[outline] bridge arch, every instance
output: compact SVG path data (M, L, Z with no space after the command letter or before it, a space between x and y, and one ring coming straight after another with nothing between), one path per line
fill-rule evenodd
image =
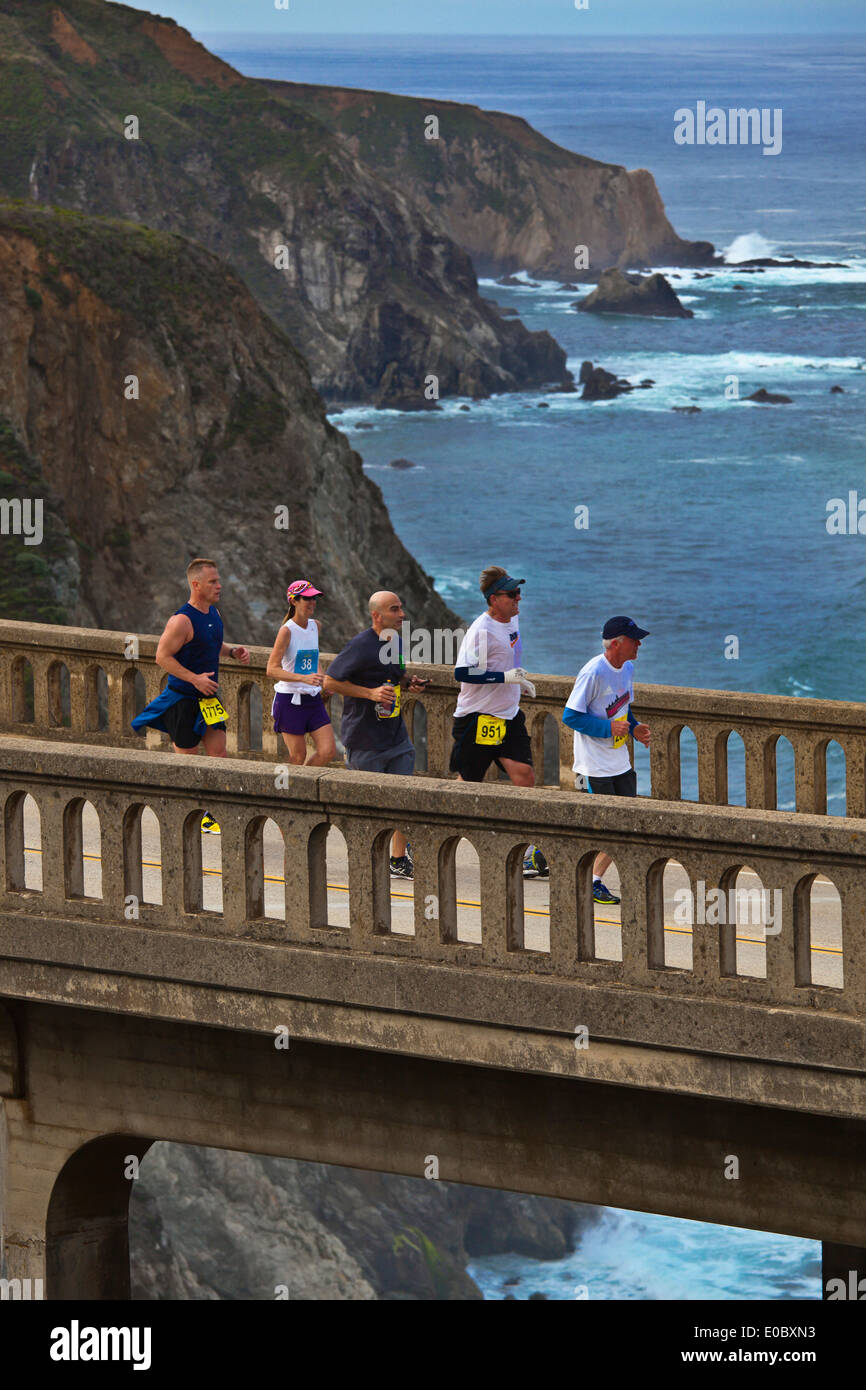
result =
M55 1180L49 1201L45 1226L46 1294L52 1300L107 1299L130 1298L129 1236L128 1231L129 1205L133 1182L131 1159L139 1163L154 1141L132 1135L115 1133L88 1140L67 1159Z

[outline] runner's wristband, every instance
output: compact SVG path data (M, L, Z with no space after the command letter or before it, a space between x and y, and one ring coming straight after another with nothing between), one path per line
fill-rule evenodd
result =
M483 671L463 666L455 668L454 677L456 681L468 683L483 683L504 682L504 672L498 671Z

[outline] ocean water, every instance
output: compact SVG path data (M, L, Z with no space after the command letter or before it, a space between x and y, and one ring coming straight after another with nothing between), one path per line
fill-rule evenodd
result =
M527 580L521 612L526 665L571 675L598 649L602 622L613 613L630 613L651 632L638 657L637 678L650 682L862 701L866 679L866 536L827 532L830 499L866 498L863 403L866 392L866 107L863 39L734 38L604 40L290 37L279 42L202 34L209 46L248 75L369 88L472 103L521 115L557 143L586 155L652 171L678 234L712 241L730 263L707 279L666 267L693 320L605 318L575 312L579 293L548 282L508 288L486 281L481 292L519 311L528 328L549 330L565 349L574 372L586 358L636 382L649 377L656 384L610 403L583 404L576 396L534 393L474 402L445 401L440 411L419 415L351 409L335 417L381 487L396 529L455 610L470 620L482 607L476 580L484 565L498 561ZM489 1298L536 1289L571 1299L578 1284L598 1298L782 1298L819 1296L818 1244L624 1212L609 1212L569 1259L554 1267L509 1257L477 1262L473 1272ZM782 109L782 151L767 157L758 146L676 146L673 112L697 103ZM823 265L746 275L734 262L760 255L797 256ZM831 749L829 810L841 812L840 750ZM792 396L791 405L759 406L742 399L760 386ZM742 772L731 764L732 800L742 800ZM589 529L574 528L578 506L589 507ZM780 805L790 804L790 775L780 780ZM730 636L739 638L739 658L725 658ZM401 472L388 465L401 456L418 466ZM690 405L701 413L680 415L672 407Z
M574 1252L563 1260L548 1261L529 1260L521 1256L501 1255L473 1261L468 1270L488 1300L501 1300L509 1296L524 1301L537 1292L552 1300L724 1300L807 1299L819 1297L822 1253L817 1242L683 1220L674 1220L653 1214L605 1209L599 1222L585 1229Z

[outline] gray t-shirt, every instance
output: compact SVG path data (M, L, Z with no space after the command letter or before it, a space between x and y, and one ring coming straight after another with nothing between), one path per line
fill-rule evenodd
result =
M347 749L362 751L394 751L403 746L413 747L397 704L395 713L388 717L381 717L377 705L370 700L345 696L341 728L341 739ZM346 681L372 690L389 681L398 688L403 674L403 666L380 659L385 641L371 627L351 640L335 658L328 669L328 675L338 681Z

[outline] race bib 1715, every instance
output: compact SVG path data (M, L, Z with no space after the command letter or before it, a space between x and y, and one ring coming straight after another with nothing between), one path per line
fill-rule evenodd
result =
M217 697L207 697L199 699L199 707L206 724L210 726L227 720L227 713Z

